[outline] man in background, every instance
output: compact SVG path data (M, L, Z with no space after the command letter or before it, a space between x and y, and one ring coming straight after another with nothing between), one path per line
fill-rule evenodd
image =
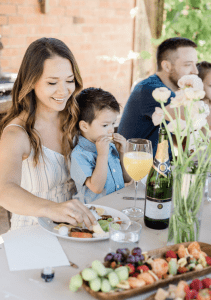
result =
M153 98L152 93L154 89L161 87L166 87L172 92L168 100L165 104L166 108L172 117L174 118L174 109L170 107L171 97L175 97L175 92L178 88L177 81L183 76L193 74L197 75L198 71L196 66L197 62L197 54L196 49L197 45L192 41L186 38L178 37L171 38L164 41L158 46L157 53L157 72L137 84L131 94L126 105L117 131L127 139L132 138L141 138L151 140L153 149L153 156L155 156L158 142L158 134L159 126L154 126L152 119L152 115L154 112L156 107L161 107L159 103ZM165 117L167 121L169 121L166 115ZM180 117L184 120L184 115Z

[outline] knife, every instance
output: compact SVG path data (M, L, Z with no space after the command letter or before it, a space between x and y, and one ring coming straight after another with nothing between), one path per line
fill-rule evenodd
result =
M126 200L134 200L134 197L128 197L124 196L123 199ZM145 200L145 198L139 198L138 196L137 200Z
M75 268L79 268L77 265L70 261L69 262L71 267Z

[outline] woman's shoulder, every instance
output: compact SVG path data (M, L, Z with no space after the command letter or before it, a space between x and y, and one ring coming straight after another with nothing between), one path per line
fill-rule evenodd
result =
M7 143L8 146L10 143L14 146L16 146L17 144L18 147L23 149L25 154L28 155L30 154L31 150L30 141L27 133L25 128L25 124L24 120L18 117L16 117L7 124L2 133L1 140L3 143Z

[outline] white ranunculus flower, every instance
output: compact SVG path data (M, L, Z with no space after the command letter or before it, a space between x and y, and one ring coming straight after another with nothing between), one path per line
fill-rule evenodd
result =
M166 103L171 94L171 91L165 87L159 87L161 88L156 88L152 93L152 95L156 101Z
M199 90L203 90L203 83L201 79L202 78L200 78L196 75L185 75L181 77L178 82L178 86L183 89L184 88L193 88Z
M194 102L192 106L191 115L194 120L195 116L195 115L202 114L203 114L207 117L210 113L210 110L208 105L203 102L205 101L203 101L199 100L201 101ZM190 105L191 104L187 105L190 106Z
M177 120L174 119L173 122L169 122L169 124L167 126L170 132L174 133L174 127L178 128L177 127ZM186 121L185 121L181 119L179 120L181 132L182 131L186 128Z
M174 99L172 96L171 101L170 107L172 108L179 107L185 104L186 98L185 94L183 90L178 90L180 91L176 91L175 94L176 95Z
M160 107L156 107L155 110L155 111L152 116L152 121L154 125L154 126L158 126L162 121L162 120L164 117L164 112Z
M207 118L206 120L207 115L203 113L199 113L201 114L195 114L194 117L193 122L193 126L194 130L199 130L207 124Z
M188 100L199 100L204 98L205 94L205 92L204 91L193 88L185 88L184 91L185 95Z

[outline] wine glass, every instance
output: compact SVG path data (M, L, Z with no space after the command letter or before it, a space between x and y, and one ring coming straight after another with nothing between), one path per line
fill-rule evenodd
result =
M138 186L138 182L146 176L149 172L152 166L153 162L152 145L151 141L145 139L135 138L131 139L127 140L126 151L124 155L123 162L125 168L129 176L134 180L135 184L135 188L134 207L129 207L122 210L128 217L134 218L143 217L143 211L139 208L136 207L137 191Z

